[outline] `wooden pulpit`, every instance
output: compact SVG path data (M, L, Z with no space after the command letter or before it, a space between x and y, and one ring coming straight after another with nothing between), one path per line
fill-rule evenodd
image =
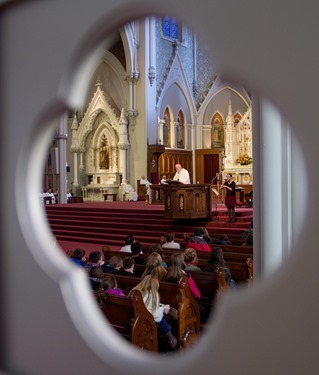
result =
M168 185L163 185L165 210L164 215L166 218L181 219L208 219L212 217L211 196L211 184L183 184L176 181L168 181Z

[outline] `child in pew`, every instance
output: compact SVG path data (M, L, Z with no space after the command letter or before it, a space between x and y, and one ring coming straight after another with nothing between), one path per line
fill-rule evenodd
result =
M226 281L231 288L236 288L236 284L234 280L231 278L231 274L230 270L226 265L226 263L223 257L223 251L221 248L217 247L213 247L211 251L210 255L208 259L208 266L202 269L203 271L208 272L215 273L216 269L221 267L224 271Z
M196 299L200 299L200 292L195 284L194 280L193 280L192 276L185 271L186 265L185 267L184 257L183 253L175 253L171 255L168 270L165 279L165 281L177 283L181 278L183 276L187 276L188 284L188 286L192 294Z
M122 269L123 265L123 261L121 257L119 256L112 256L109 261L108 263L102 265L101 267L104 273L116 274L120 270Z
M194 236L189 239L186 246L188 248L192 248L197 251L205 251L210 252L211 249L210 248L209 244L204 240L203 235L204 237L204 232L203 228L196 228L194 231Z
M89 271L89 279L92 289L95 291L99 290L101 286L101 280L103 279L104 275L103 271L100 265L95 267L92 267Z
M135 262L133 257L128 256L123 259L123 270L118 270L117 273L121 275L128 276L136 277L137 276L134 272L134 270Z
M133 290L138 290L142 293L144 303L148 311L153 315L157 328L159 334L163 336L168 343L171 349L175 351L177 344L177 340L171 332L171 327L165 319L164 314L168 314L170 310L170 305L164 305L160 303L159 286L159 282L158 278L151 275L146 275L142 280Z
M201 272L201 270L198 266L198 261L197 252L193 249L191 248L187 248L184 252L185 271L194 271Z
M74 252L70 255L70 259L76 264L82 267L85 267L87 263L87 260L85 256L85 252L84 249L80 248L78 248L73 251Z
M157 253L161 256L162 260L162 264L165 269L169 268L168 267L167 263L164 260L164 256L162 246L159 244L155 244L157 245L152 245L149 249L148 256L153 253Z
M143 254L142 247L141 243L137 241L135 241L131 246L131 256L134 258L135 264L144 264L145 262L144 258L141 255Z
M167 274L164 280L170 282L178 283L182 276L187 276L187 284L190 291L193 296L197 301L197 303L201 297L201 294L195 283L195 282L191 275L185 271L186 266L184 260L184 253L175 253L171 255L168 269ZM200 321L205 322L208 314L206 308L198 302L200 312Z
M161 242L163 239L162 247L165 248L169 248L180 249L180 244L176 242L175 241L175 233L171 230L170 230L166 232L165 236L161 236Z
M123 290L119 288L118 287L117 281L115 277L111 275L107 276L105 276L101 281L101 285L100 290L103 290L106 294L110 295L125 296L125 294Z
M91 251L89 255L89 261L86 266L87 269L89 269L93 267L100 266L101 266L105 263L103 259L102 258L102 252L100 251Z
M163 262L162 258L160 254L154 252L149 255L146 262L145 269L142 275L142 279L143 278L148 275L158 278L158 280L163 280L165 277L167 272L165 268L163 266Z

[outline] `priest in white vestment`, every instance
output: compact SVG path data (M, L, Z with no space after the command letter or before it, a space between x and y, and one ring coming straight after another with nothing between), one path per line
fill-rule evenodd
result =
M128 180L123 180L122 185L121 183L122 191L124 196L124 200L132 201L136 201L138 200L138 196L133 187L129 182Z

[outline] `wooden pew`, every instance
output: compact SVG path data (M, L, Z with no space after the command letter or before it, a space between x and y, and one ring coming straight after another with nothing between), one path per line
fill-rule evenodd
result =
M145 307L141 293L138 291L133 291L128 297L124 297L112 295L108 295L103 291L96 293L96 296L103 313L108 320L120 335L131 341L132 344L144 350L155 352L158 352L158 345L157 328L153 317Z
M252 247L240 246L226 245L216 246L223 248L224 258L227 266L230 270L232 275L233 280L238 284L243 283L248 283L252 284L253 278L253 260ZM201 252L197 251L199 263L199 268L205 268L208 264L208 259L210 252ZM185 250L171 249L163 249L164 256L164 260L169 264L170 256L174 253ZM109 251L107 257L107 261L114 255L120 256L123 258L130 255L127 253L116 251ZM141 276L144 271L145 265L140 265L136 264L134 269L137 276ZM146 260L147 258L147 252L141 255Z
M169 304L178 311L177 328L178 349L182 350L194 344L194 343L198 338L200 330L199 308L197 303L190 293L185 280L181 280L179 284L164 282L160 282L159 292L161 297L161 303ZM120 275L115 274L116 279L119 287L128 295L130 292L141 280L140 278Z

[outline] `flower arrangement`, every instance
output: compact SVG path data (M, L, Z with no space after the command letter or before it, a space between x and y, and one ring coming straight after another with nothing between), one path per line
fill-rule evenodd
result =
M237 164L243 165L247 165L252 164L252 158L246 154L242 154L244 155L240 155L238 159L236 161Z

